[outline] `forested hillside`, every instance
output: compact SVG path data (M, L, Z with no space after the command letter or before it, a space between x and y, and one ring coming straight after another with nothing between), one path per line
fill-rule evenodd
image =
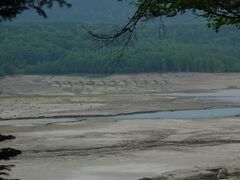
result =
M123 45L119 42L106 46L100 42L96 42L82 27L82 25L93 31L109 33L114 29L124 24L127 20L134 8L125 2L121 2L110 0L94 0L72 0L72 9L55 7L51 10L47 10L48 18L44 19L30 12L25 13L12 22L0 23L0 75L13 74L69 74L92 73L107 73L111 63L114 59L118 57ZM164 19L165 29L166 33L159 27L161 23L158 19L153 22L138 26L137 39L130 43L128 49L118 65L116 72L121 73L156 72L240 72L240 31L235 29L223 29L218 33L213 32L205 27L204 21L189 14L171 19ZM98 6L92 7L98 2Z
M0 26L0 37L1 41L0 48L0 74L15 74L19 73L30 74L63 74L86 73L104 73L111 62L117 57L122 45L121 43L116 43L106 47L102 44L93 40L83 29L81 25L71 24L21 24L17 25L12 25ZM213 32L199 25L189 24L190 25L168 25L166 28L166 35L158 36L158 29L156 25L141 27L137 33L138 39L134 41L134 46L130 44L125 56L123 56L116 72L123 73L152 72L236 72L240 71L240 32L227 29L223 30L219 33ZM113 27L103 25L99 25L89 28L99 32L104 31Z

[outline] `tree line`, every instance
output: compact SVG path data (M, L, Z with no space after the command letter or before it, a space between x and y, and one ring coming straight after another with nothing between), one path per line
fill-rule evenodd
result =
M122 47L121 40L107 44L104 42L94 40L79 24L52 24L32 24L24 24L4 25L0 26L0 37L1 41L0 48L0 75L21 74L86 74L107 73L112 61L118 56ZM140 26L136 35L138 38L128 45L128 48L117 67L115 73L123 73L178 72L240 72L240 36L239 31L226 28L220 32L216 33L203 27L203 24L170 24L163 30L156 27L156 22L146 26ZM99 24L88 28L100 33L115 28L111 25Z

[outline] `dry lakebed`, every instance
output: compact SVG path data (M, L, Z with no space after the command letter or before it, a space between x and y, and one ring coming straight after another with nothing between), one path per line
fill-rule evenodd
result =
M228 179L239 179L240 173L240 74L223 74L179 73L175 74L148 74L103 76L99 77L77 76L8 76L0 80L0 134L11 134L17 137L15 141L1 142L0 147L12 147L22 150L23 154L10 161L17 166L11 171L11 178L18 178L24 180L155 180L176 179L180 180L201 179L214 179L219 170L224 169L228 171Z

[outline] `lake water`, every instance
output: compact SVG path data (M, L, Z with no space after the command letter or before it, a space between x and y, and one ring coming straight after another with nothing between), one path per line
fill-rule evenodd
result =
M116 120L122 120L141 119L193 119L208 118L227 117L231 117L240 115L240 108L221 108L217 109L211 109L195 110L191 110L171 111L154 112L146 113L139 113L127 115L121 115L117 116L107 117L107 119Z

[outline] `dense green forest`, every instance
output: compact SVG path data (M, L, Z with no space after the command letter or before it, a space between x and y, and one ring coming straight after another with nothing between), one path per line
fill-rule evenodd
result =
M72 8L60 8L55 6L50 10L46 10L48 15L47 20L30 11L24 13L12 22L1 22L0 27L0 75L17 74L71 74L94 73L107 73L113 61L118 57L123 45L120 41L107 45L103 42L95 41L82 27L82 23L89 29L95 32L111 33L111 30L124 24L134 11L134 6L129 4L125 1L120 2L116 0L101 0L100 5L98 0L71 0L72 4ZM165 29L159 28L162 22L157 19L139 26L136 34L137 39L130 43L116 70L117 73L161 72L240 72L240 31L238 30L229 28L223 29L217 34L205 26L205 21L190 14L173 18L161 19L164 21Z
M122 47L121 41L105 46L104 43L96 41L84 30L80 24L34 24L30 24L24 24L4 25L0 26L0 37L1 41L0 48L0 74L69 74L92 73L106 73L108 68L113 60L117 57ZM122 73L159 72L240 72L240 32L229 29L224 29L219 33L212 32L200 24L171 24L166 27L165 34L162 31L159 37L159 29L157 25L151 25L139 27L137 34L138 39L130 43L128 49L119 64L115 72ZM114 27L104 24L88 27L97 32L109 32Z
M0 30L0 75L11 74L69 74L92 73L107 73L112 62L118 57L123 45L121 42L116 42L107 46L102 42L95 41L82 27L82 23L91 30L98 32L103 32L108 33L128 20L127 17L132 15L134 7L124 1L102 0L98 6L94 6L99 0L71 0L72 8L63 8L55 7L51 10L47 10L48 18L44 19L31 11L24 13L11 23L1 23ZM166 27L164 32L160 27L159 19L146 25L142 25L138 28L137 39L130 43L128 49L118 65L116 72L121 73L156 72L240 72L240 33L238 30L226 29L222 29L220 33L216 33L206 28L203 20L196 18L189 14L183 16L175 18L164 19Z

